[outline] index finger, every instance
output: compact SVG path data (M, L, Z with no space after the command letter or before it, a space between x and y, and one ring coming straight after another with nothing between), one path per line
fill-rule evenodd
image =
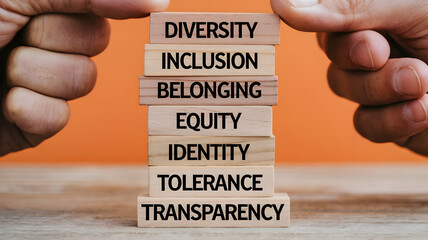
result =
M54 0L56 1L48 0L41 0L37 1L31 0L11 0L9 1L5 1L2 7L11 12L18 13L22 15L31 16L46 13L93 13L100 16L110 18L117 19L136 18L148 16L151 12L162 11L166 10L169 4L169 0Z

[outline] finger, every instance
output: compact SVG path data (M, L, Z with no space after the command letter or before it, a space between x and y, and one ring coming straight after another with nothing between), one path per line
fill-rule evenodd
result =
M322 35L323 50L332 62L339 67L343 69L354 70L376 70L384 66L389 57L390 51L389 45L386 39L382 35L377 32L369 30L361 31L349 33L328 33Z
M426 6L424 1L412 1L392 0L388 1L382 0L374 0L370 1L366 0L325 0L321 1L315 0L271 0L272 9L289 25L296 29L304 31L325 32L346 32L370 29L381 30L401 30L407 23L425 19L425 11L413 11L416 9L424 9ZM410 12L415 12L414 14L407 14Z
M0 48L2 48L8 44L19 30L26 25L30 18L29 16L38 15L44 13L92 13L104 17L118 19L136 18L148 16L151 12L162 11L166 10L169 4L169 0L54 0L40 0L36 1L32 0L10 0L6 1L0 1L0 24L1 28L0 41Z
M428 155L428 129L425 130L415 135L395 141L395 143L401 146L409 149L415 152L423 155L426 156Z
M382 107L373 107L363 106L358 109L357 110L354 117L354 122L356 130L363 136L368 139L375 142L390 142L409 137L422 131L428 127L428 95L424 95L421 99L415 100L409 102L396 104Z
M316 33L317 41L317 42L319 46L322 50L325 50L325 40L326 36L325 35L329 33L323 32L318 32Z
M69 119L70 113L69 107L66 101L46 96L24 88L15 87L8 92L3 105L3 113L7 120L14 124L31 137L28 139L33 146L41 142L42 140L52 136L65 127Z
M95 56L104 50L107 46L109 41L110 29L109 25L106 19L92 14L45 14L34 17L24 29L23 39L26 45L53 51L60 52L75 53L84 54L90 56Z
M10 0L4 2L4 8L16 13L19 13L23 15L32 16L44 13L52 13L56 12L65 13L93 13L100 16L105 17L118 19L135 18L147 16L152 12L166 10L169 4L169 0L71 0L40 0L36 1L32 0Z
M17 86L27 88L42 94L54 97L66 99L74 99L85 95L91 91L95 84L97 74L95 65L91 59L82 55L57 53L30 47L18 47L10 54L7 66L7 79L9 86L15 87Z
M382 46L385 46L385 52L381 52L381 54L386 56L389 52L389 58L398 58L411 56L403 49L403 47L398 44L394 38L390 36L391 35L386 32L380 32L374 31L374 32L379 34L383 37L382 42L385 40L388 45L386 46L378 40L376 43ZM317 39L317 42L320 48L321 48L324 52L326 48L326 42L327 38L332 37L328 35L330 35L341 34L339 33L319 32L318 31L316 35ZM334 45L332 44L331 44L333 48L334 50ZM369 30L362 30L365 31L371 31ZM418 57L420 59L424 59L419 57ZM380 46L376 46L377 48ZM336 62L339 63L339 61Z
M379 70L374 72L360 71L352 71L342 70L333 63L328 70L328 79L330 87L336 94L340 96L364 105L380 105L389 104L422 97L428 90L428 68L426 64L418 59L406 58L400 59L391 59L386 63L384 67Z
M29 16L22 15L8 10L1 7L0 8L0 27L1 31L0 38L0 50L6 46L14 37L17 32L23 27L26 25L30 18ZM0 7L3 2L4 1L0 2Z

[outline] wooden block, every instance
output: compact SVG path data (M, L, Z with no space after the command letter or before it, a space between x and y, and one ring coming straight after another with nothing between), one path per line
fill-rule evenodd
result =
M179 167L161 166L153 166L149 168L149 195L152 197L220 197L243 196L273 196L274 190L274 171L273 166L219 166L221 167L209 166L200 167L194 166Z
M274 46L262 45L178 45L156 44L145 44L145 76L217 76L221 75L225 76L232 75L275 75L275 50Z
M245 76L247 77L237 76L234 77L228 76L222 77L140 77L140 104L143 105L266 105L268 106L277 105L278 76Z
M180 135L199 136L203 135L220 136L272 136L272 107L260 106L168 106L149 106L148 111L148 131L149 135L161 135L165 136L172 135Z
M138 227L148 227L152 228L159 227L166 227L170 228L175 227L223 228L244 227L288 227L290 224L290 197L286 194L276 194L272 197L262 197L244 198L240 197L222 198L155 198L142 195L138 196Z
M177 12L175 13L152 13L150 16L150 43L166 43L189 44L246 44L250 45L255 44L265 44L267 45L280 43L280 20L279 16L275 14L257 13L199 13Z
M227 165L231 166L236 165L273 165L275 157L275 137L228 137L206 136L149 136L148 143L148 165L153 166L216 166Z

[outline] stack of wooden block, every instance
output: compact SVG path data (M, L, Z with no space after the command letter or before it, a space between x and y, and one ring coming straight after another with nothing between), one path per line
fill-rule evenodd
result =
M272 14L221 13L153 13L150 20L150 44L145 45L145 76L140 78L140 104L149 105L148 116L148 135L149 194L138 197L138 227L285 227L289 225L290 202L287 194L274 194L274 177L275 139L272 133L272 106L277 104L277 77L275 73L275 45L279 44L280 26L279 16Z

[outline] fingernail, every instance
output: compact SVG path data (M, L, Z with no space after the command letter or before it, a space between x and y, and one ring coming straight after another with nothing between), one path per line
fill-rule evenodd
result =
M398 70L394 78L394 87L396 91L402 95L407 96L418 96L420 95L422 90L421 81L418 74L413 66L407 66Z
M288 0L291 4L293 7L297 8L310 7L318 4L319 1L317 0Z
M428 118L427 108L428 104L428 97L424 96L422 99L416 100L409 103L405 106L405 108L404 113L406 118L414 122L422 122L427 120Z
M371 52L367 43L368 42L362 41L358 41L352 48L350 53L351 59L355 65L362 67L373 70L375 69L374 63Z

